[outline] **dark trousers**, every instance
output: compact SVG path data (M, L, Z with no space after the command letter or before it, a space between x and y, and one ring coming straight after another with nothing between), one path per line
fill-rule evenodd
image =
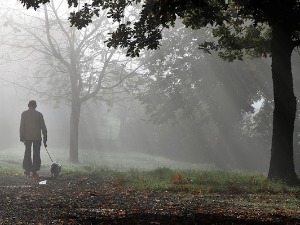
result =
M39 171L41 166L41 160L40 155L41 141L25 141L25 152L23 162L23 169L27 171L31 171L36 172L34 171ZM33 156L31 159L31 147L33 144Z

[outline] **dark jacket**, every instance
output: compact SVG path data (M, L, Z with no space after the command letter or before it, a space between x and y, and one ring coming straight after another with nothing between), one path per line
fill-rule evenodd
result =
M39 112L34 109L27 109L29 110L25 111L21 114L20 131L20 141L42 141L41 132L42 132L44 140L45 141L47 141L47 131L46 127L42 113Z

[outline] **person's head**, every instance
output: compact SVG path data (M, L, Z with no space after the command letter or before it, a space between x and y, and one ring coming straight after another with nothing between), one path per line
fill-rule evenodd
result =
M28 107L34 109L38 106L37 105L35 100L31 100L30 102L29 100Z

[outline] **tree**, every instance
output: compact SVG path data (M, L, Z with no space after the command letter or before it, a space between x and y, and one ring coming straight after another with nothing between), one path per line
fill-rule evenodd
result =
M52 0L49 5L45 5L41 13L37 15L36 20L28 25L28 18L22 23L9 21L13 26L22 31L16 34L24 40L17 47L34 52L38 57L34 64L41 63L36 71L41 83L41 78L49 83L44 93L51 93L52 100L57 101L65 100L71 105L70 128L70 161L76 163L79 161L78 156L78 146L79 124L81 109L83 105L90 101L95 100L105 101L109 103L116 99L117 95L130 89L127 80L137 75L138 65L134 59L125 58L121 51L113 48L107 48L103 41L112 28L104 10L96 21L94 21L93 25L79 31L74 27L70 27L66 16L66 10L62 3L55 5ZM13 45L12 41L21 41L16 37L7 43ZM49 99L49 95L45 95Z
M230 27L228 25L220 39L228 40L229 36L232 42L240 41L241 43L232 48L237 54L243 54L241 46L245 49L259 50L260 54L264 56L270 54L272 58L272 73L274 96L273 131L269 173L268 177L271 179L280 179L292 184L297 184L298 180L295 171L293 157L293 139L294 125L296 110L296 98L293 89L293 78L291 68L291 57L293 49L299 46L299 28L298 24L300 11L299 10L299 1L252 1L248 2L242 1L236 6L240 7L238 13L247 19L245 23L250 21L253 26L250 27L250 32L244 31L246 33L242 38L236 35L236 30L233 32L228 32ZM253 31L258 32L259 40L265 40L259 43L266 43L261 49L260 45L247 42ZM266 25L271 29L270 38L270 50L268 47L267 31L264 29ZM281 15L279 20L277 15Z
M108 16L121 24L109 40L108 46L128 47L127 55L138 56L141 48L156 49L159 45L162 28L169 28L179 16L185 25L194 29L199 29L210 25L218 28L229 28L223 30L221 36L218 40L218 47L226 49L236 58L241 59L243 55L254 52L258 56L265 56L269 54L272 58L272 75L274 94L273 131L270 164L268 178L283 180L290 184L298 184L298 179L294 169L293 154L293 136L296 107L296 99L293 90L293 80L291 68L291 53L300 43L299 31L300 9L300 3L296 0L276 0L272 1L266 0L202 0L198 1L192 0L183 0L173 1L169 0L153 1L144 1L143 3L139 0L133 1L95 1L91 4L85 4L82 10L71 14L71 23L81 28L92 22L93 16L98 14L100 9L110 8ZM249 35L253 34L252 29L247 30L241 29L236 37L236 32L229 32L233 26L254 28L267 26L271 29L270 41L263 30L253 37L260 37L258 42L249 41ZM133 22L123 20L126 8L131 7L133 3L144 4L138 20ZM28 7L36 7L41 1L20 0ZM223 42L221 37L234 37L229 41ZM76 5L78 0L70 0L69 5Z

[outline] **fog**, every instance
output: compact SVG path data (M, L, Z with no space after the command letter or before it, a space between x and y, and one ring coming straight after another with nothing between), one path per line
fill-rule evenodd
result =
M197 48L198 43L209 35L207 31L193 31L183 28L179 21L177 26L164 33L164 39L159 50L146 52L139 58L126 64L132 66L126 68L123 64L116 68L111 67L107 73L116 75L103 81L105 87L123 81L114 89L104 89L81 105L78 143L79 163L84 164L144 169L162 166L198 169L220 169L267 172L269 166L272 125L273 96L270 59L245 59L244 61L224 62L214 53L210 55L205 53ZM27 110L28 101L33 99L37 101L37 110L43 113L48 132L48 148L54 158L65 163L69 162L70 144L71 86L65 66L52 55L42 50L43 45L34 39L39 37L46 42L47 38L36 30L24 26L34 18L43 18L43 13L37 14L30 12L27 18L23 10L14 11L11 7L6 10L2 9L1 24L3 31L1 40L0 67L0 97L1 111L0 116L1 156L4 160L21 162L24 152L24 146L19 140L19 124L22 111ZM105 62L101 62L100 58L87 64L81 64L79 70L83 83L80 97L84 98L85 94L96 89L93 85L100 80L92 74L100 73ZM65 58L71 55L63 48L68 46L64 40L64 34L56 30L52 37ZM298 152L299 126L296 120L295 139L295 160L298 174L300 170L298 164ZM87 58L98 57L95 52L106 51L100 46L96 46L84 53ZM293 55L293 73L298 74L300 70L298 54ZM124 57L121 51L111 59L123 61ZM295 91L298 96L300 86L299 79L295 78ZM49 162L46 153L42 150L42 164ZM93 44L106 40L104 36L93 39ZM135 75L123 80L123 74L130 74L133 69ZM91 72L90 63L96 69ZM131 68L140 66L139 71ZM181 34L183 39L177 39ZM28 42L26 47L24 37ZM29 35L33 40L28 41Z

